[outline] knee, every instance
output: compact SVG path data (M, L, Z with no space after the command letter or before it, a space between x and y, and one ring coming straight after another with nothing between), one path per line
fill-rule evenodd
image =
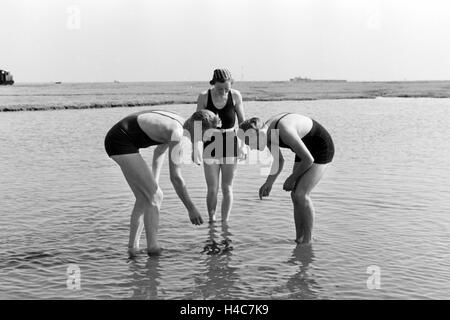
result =
M151 206L160 207L161 204L163 199L163 194L162 190L158 187L157 189L153 191L147 190L143 192L142 193L142 197L139 201L143 201L141 202L147 206Z
M145 208L146 204L146 202L142 196L136 196L135 206L136 212L139 212Z
M163 200L163 196L164 196L162 189L158 187L156 192L155 197L157 200L158 204L161 204Z
M291 192L291 198L294 205L303 205L310 201L310 197L309 192L301 188L297 188L295 191Z
M222 192L224 196L231 196L233 193L233 186L230 184L222 184Z
M217 184L213 184L215 185L208 185L207 188L208 195L217 195L218 191L219 188Z

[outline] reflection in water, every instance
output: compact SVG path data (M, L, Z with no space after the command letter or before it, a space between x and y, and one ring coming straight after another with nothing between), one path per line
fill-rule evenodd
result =
M254 182L259 181L270 160L267 155L259 154L259 164L240 163L233 185L239 195L235 201L230 229L234 235L223 235L240 243L230 243L235 249L225 255L201 253L207 239L214 238L222 249L221 222L214 227L189 228L187 219L178 216L184 209L171 188L169 166L162 166L161 187L167 191L161 233L173 254L163 253L158 261L141 254L133 265L124 264L126 243L128 235L129 206L132 196L122 174L105 154L103 146L104 135L117 120L143 108L127 108L5 113L0 115L0 163L3 168L0 179L0 298L50 299L69 296L75 298L151 298L166 299L220 297L234 299L306 297L372 298L380 296L390 299L419 297L437 299L449 298L450 260L448 256L450 241L448 236L450 197L449 142L448 109L450 99L419 99L384 98L375 99L257 102L247 102L248 114L262 117L273 112L301 112L315 117L329 129L336 143L336 158L316 190L319 214L317 235L327 240L313 243L315 259L309 247L295 249L285 235L293 230L292 205L282 189L283 181L289 176L289 170L283 170L268 200L260 201L255 193ZM202 169L186 164L183 174L193 199L204 199L205 187ZM366 290L365 261L393 268L383 274L384 291ZM81 292L70 293L66 286L67 264L79 264L82 273ZM169 109L187 117L192 111L193 105L170 105ZM295 161L289 150L282 150L286 156L286 168ZM143 158L151 158L153 149L142 149ZM361 272L362 282L355 278L355 272ZM316 286L310 279L315 279L320 286ZM164 91L172 85L163 84ZM378 139L381 133L388 139ZM70 134L54 134L62 131ZM277 213L276 222L272 213Z
M297 245L295 249L293 250L291 258L288 261L288 263L299 264L299 270L295 274L291 276L287 282L286 286L288 290L292 293L288 298L295 299L313 299L317 298L317 293L320 289L313 276L308 272L309 266L314 260L314 254L313 250L312 245Z
M233 296L233 290L235 291L239 289L235 284L240 279L236 272L237 268L229 265L232 260L232 256L233 254L231 250L223 250L227 245L219 245L223 249L219 252L210 254L204 253L205 257L204 262L207 270L196 279L197 288L204 299L228 299ZM231 243L231 238L232 234L229 230L229 226L226 222L222 222L220 236L218 233L218 226L215 224L210 224L208 232L208 238L207 243L216 243L220 244L225 243Z
M129 265L129 269L132 277L131 284L132 295L129 299L158 299L158 287L160 283L160 256L153 256L149 258L144 266L140 264L137 260L130 260Z

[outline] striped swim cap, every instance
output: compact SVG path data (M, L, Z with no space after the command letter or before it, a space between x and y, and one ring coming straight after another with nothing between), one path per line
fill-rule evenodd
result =
M213 85L217 82L233 81L233 79L231 75L231 72L227 69L215 69L214 71L212 80L210 82L211 85Z

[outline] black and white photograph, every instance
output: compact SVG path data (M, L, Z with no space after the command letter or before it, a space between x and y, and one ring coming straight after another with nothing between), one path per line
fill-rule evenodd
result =
M167 309L183 319L243 316L264 319L274 314L270 301L341 300L448 300L450 291L450 2L441 0L1 0L0 14L0 300L168 300L186 303ZM204 306L205 300L219 304Z

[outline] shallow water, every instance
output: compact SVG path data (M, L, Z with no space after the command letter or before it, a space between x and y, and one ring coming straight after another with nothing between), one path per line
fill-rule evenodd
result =
M264 179L260 172L268 165L244 164L239 166L235 183L235 204L229 224L195 227L190 224L186 211L172 189L168 178L167 161L161 177L161 186L165 194L161 215L160 241L165 250L162 256L149 258L143 252L134 260L128 260L126 253L129 215L133 205L133 196L117 165L103 151L103 138L108 129L125 115L145 108L126 108L6 113L0 115L0 165L2 170L0 189L0 298L55 299L79 298L98 299L244 299L248 298L263 299L441 299L450 297L450 216L450 184L449 99L382 99L371 100L326 100L303 102L249 102L245 104L246 115L260 115L265 119L269 115L286 111L302 113L316 119L330 131L336 144L336 159L312 194L316 210L314 242L310 247L296 247L293 241L295 233L290 195L282 190L282 184L291 169L293 157L284 149L288 162L274 187L270 198L260 201L257 192ZM184 164L183 173L191 195L201 211L205 212L205 185L202 168ZM229 238L234 249L224 254L208 255L202 249L211 238L218 242ZM80 269L80 290L72 290L66 268L73 265ZM379 267L379 289L368 289L369 266ZM171 105L166 108L186 116L194 110L194 105ZM145 150L141 153L150 161L152 150Z

